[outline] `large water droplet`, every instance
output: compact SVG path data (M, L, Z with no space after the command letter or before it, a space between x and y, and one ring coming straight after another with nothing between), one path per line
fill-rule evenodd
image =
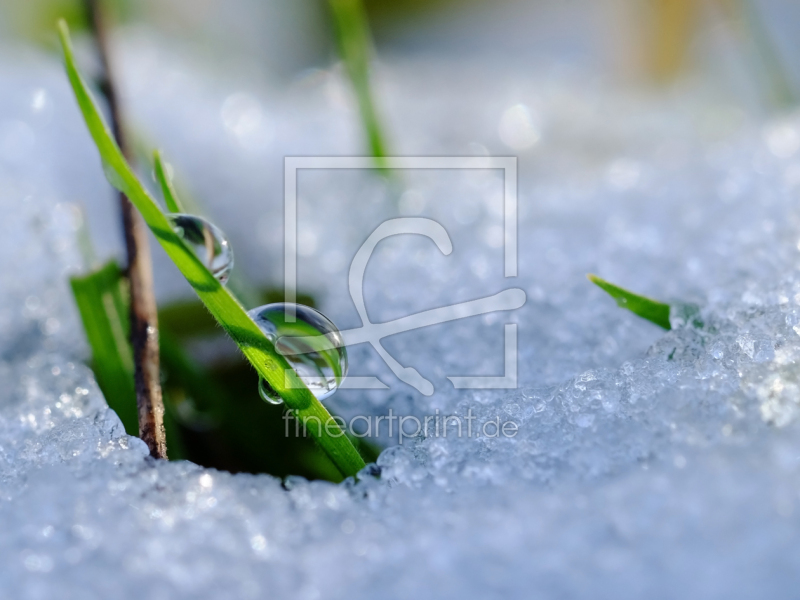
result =
M218 280L222 283L226 282L234 264L233 252L227 239L220 229L205 219L194 215L182 214L173 214L168 216L175 232L182 239Z
M342 336L332 321L315 309L299 304L275 303L249 310L249 315L265 335L275 346L316 398L321 400L333 394L347 373L348 365L346 349L342 343ZM264 400L273 404L281 404L282 400L272 387L262 379L259 385L259 392ZM287 322L287 310L294 306L295 322Z

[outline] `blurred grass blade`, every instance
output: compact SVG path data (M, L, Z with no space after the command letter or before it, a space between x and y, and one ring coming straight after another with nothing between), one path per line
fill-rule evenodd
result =
M385 167L384 158L388 155L384 132L375 104L370 83L370 67L371 43L368 23L362 0L329 0L334 21L336 36L340 54L354 90L359 107L360 115L367 137L369 149L379 167Z
M84 276L72 277L70 283L92 353L92 369L109 406L116 412L129 435L138 436L139 432L136 398L133 374L133 358L128 336L127 308L121 291L122 271L116 262L112 260L96 270Z
M774 107L779 110L787 110L797 105L798 99L796 91L791 82L791 78L784 65L775 42L772 38L763 20L758 4L750 0L739 0L734 6L738 6L751 39L756 56L760 63L761 73L766 79L769 87L769 99Z
M619 306L627 309L641 317L667 330L671 329L670 318L670 307L669 305L631 292L608 282L590 273L587 278L614 298Z
M154 165L154 172L158 183L161 189L167 209L172 213L183 213L185 212L178 197L173 185L171 171L171 166L163 161L163 157L160 150L156 150L153 155Z
M265 379L282 398L297 419L306 424L317 441L345 476L355 475L366 464L324 407L309 390L283 357L278 353L239 303L174 232L166 216L135 175L116 144L76 66L67 25L62 21L59 26L67 73L80 109L99 152L109 181L126 195L137 208L167 254L179 269L213 316L236 343L261 377Z

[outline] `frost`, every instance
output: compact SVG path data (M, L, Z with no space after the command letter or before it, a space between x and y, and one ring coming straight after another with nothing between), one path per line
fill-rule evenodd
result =
M475 415L477 423L515 421L516 436L387 438L377 465L343 485L218 472L187 463L153 462L141 441L127 436L82 362L85 350L65 276L78 268L73 203L85 202L103 253L118 247L114 209L98 162L57 65L44 63L28 78L8 66L2 68L0 148L10 159L0 165L0 248L7 259L0 268L0 577L10 598L336 598L791 597L800 573L800 441L799 428L800 286L796 189L787 183L798 122L748 123L731 138L707 140L696 121L720 104L688 92L667 107L632 101L577 82L519 81L500 73L454 70L448 87L403 65L385 66L401 154L507 154L509 139L520 151L520 285L529 294L526 306L510 317L519 325L519 389L455 391L445 376L502 372L502 318L489 315L411 332L385 341L394 357L436 383L436 393L428 399L399 384L371 350L357 346L349 353L354 374L375 374L393 386L389 391L341 390L329 402L346 419L358 414ZM126 82L134 118L148 126L229 236L245 271L255 278L280 281L283 155L358 154L358 136L349 114L330 96L336 73L299 83L285 97L260 91L209 91L198 74L180 70L181 85L153 86L153 82L174 81L180 66L133 47ZM454 253L445 258L422 239L387 239L367 270L366 300L374 322L507 288L492 227L502 226L502 183L495 172L467 173L409 173L402 209L440 220L453 239ZM299 224L315 237L299 258L304 284L323 294L324 310L341 328L359 325L346 288L349 258L381 219L396 215L391 190L369 174L309 172L301 179ZM616 306L583 277L591 271L654 297L691 302L703 307L666 334ZM187 292L161 256L157 284L163 298ZM535 107L536 128L515 133L521 107ZM255 144L250 130L269 130ZM500 102L510 88L520 99Z

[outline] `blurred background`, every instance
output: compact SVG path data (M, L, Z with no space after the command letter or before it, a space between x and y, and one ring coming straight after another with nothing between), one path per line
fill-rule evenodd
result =
M758 108L767 95L771 103L783 103L797 94L800 71L800 3L787 0L364 0L379 57L430 56L488 61L524 66L548 63L583 69L627 85L671 81L682 76L698 75L717 81ZM116 23L131 29L147 28L195 57L222 68L244 56L261 70L259 75L273 81L289 80L309 68L326 66L336 58L330 16L326 0L120 0L113 3ZM77 0L1 0L0 5L0 34L5 42L20 41L54 48L53 22L65 15L76 29L82 22L82 8Z

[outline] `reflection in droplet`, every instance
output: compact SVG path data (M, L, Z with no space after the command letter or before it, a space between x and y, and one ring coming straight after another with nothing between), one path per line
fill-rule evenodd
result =
M187 245L221 283L226 283L234 262L233 252L227 239L220 229L205 219L194 215L182 214L174 214L168 216L175 232Z
M275 303L249 310L248 314L313 394L320 400L332 395L339 386L348 369L347 354L339 330L326 316L312 308L299 304ZM264 400L273 404L280 404L284 401L269 383L262 379L259 385L259 392ZM294 322L290 322L287 318L293 306L295 315Z

